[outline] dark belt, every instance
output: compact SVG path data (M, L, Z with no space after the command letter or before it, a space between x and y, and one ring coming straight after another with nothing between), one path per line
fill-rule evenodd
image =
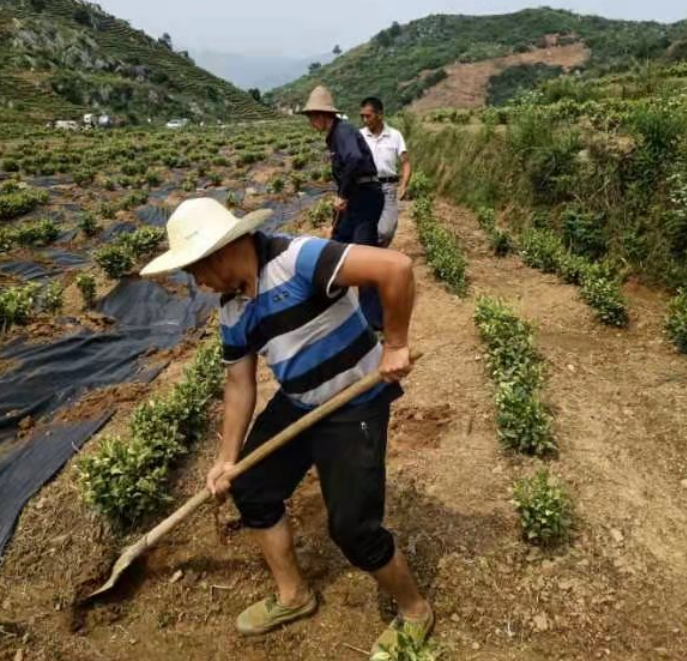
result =
M356 183L359 185L373 183L379 183L380 179L376 176L362 176L356 179Z
M399 177L397 176L390 176L388 177L379 177L379 179L380 183L385 184L394 184L399 182Z

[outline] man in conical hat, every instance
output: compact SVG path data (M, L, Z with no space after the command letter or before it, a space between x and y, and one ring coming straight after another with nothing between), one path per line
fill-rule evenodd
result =
M326 142L331 154L333 175L338 187L338 195L335 201L335 210L338 215L332 236L335 241L372 246L379 246L378 226L384 207L384 196L372 153L357 128L341 118L339 110L335 107L332 95L326 87L320 86L313 90L303 111L315 129L326 134ZM378 293L372 287L363 287L360 292L362 309L373 329L381 331L385 325Z
M188 199L177 208L167 224L169 250L148 264L140 274L151 277L181 269L192 275L198 284L221 294L220 326L226 372L222 437L217 460L207 476L207 486L214 495L230 490L245 527L251 530L275 579L277 592L251 606L238 617L237 627L244 635L259 635L316 612L318 600L299 568L285 504L313 464L317 469L329 520L329 533L351 564L368 573L396 600L401 614L380 638L376 648L396 646L401 632L423 642L434 622L431 607L419 592L400 548L383 524L385 499L385 455L391 403L403 394L398 382L411 371L408 330L414 302L414 280L411 260L400 253L375 247L351 245L305 236L271 235L259 230L272 212L259 210L238 219L214 199ZM230 483L232 466L316 407L378 368L386 381L322 421ZM360 310L359 298L351 289L369 283L379 290L386 321L385 342L382 346ZM281 388L248 431L257 401L257 355L263 356Z

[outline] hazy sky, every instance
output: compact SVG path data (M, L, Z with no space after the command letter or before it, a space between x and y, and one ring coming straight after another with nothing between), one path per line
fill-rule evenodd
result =
M395 20L401 23L433 13L487 14L508 12L539 4L607 17L671 22L687 18L687 6L683 0L569 0L565 3L552 0L543 3L506 0L347 0L336 3L312 0L168 0L162 3L139 0L100 0L99 4L107 11L156 37L165 32L170 33L176 45L196 49L205 48L235 53L270 54L298 57L328 52L338 42L344 50L365 41Z

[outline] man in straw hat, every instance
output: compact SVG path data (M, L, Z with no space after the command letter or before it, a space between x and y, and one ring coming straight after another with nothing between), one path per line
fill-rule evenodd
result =
M332 172L338 187L338 195L335 201L335 212L339 215L331 238L337 241L372 246L379 246L378 227L384 207L384 196L373 156L365 140L353 125L339 118L331 93L322 85L313 90L303 111L315 129L326 134L326 142L332 156ZM365 286L361 288L360 295L363 312L374 330L380 330L385 326L378 292L374 288Z
M245 635L261 635L281 625L315 613L318 600L301 573L284 505L310 468L316 466L328 514L330 535L351 563L370 574L398 603L400 614L380 638L373 651L396 646L401 632L423 643L435 621L430 605L420 594L403 555L383 525L385 494L385 454L391 402L402 394L398 381L412 370L407 336L414 300L414 278L410 259L398 252L307 237L273 236L257 231L271 212L257 211L239 219L213 199L194 199L182 203L168 221L169 250L142 269L145 277L181 269L193 275L198 285L222 293L220 319L226 375L222 439L218 459L207 476L207 487L218 496L230 490L245 526L252 530L276 582L277 593L249 607L237 619L238 630ZM386 382L324 420L229 484L227 474L236 463L309 411L379 367ZM360 311L358 298L350 289L366 284L378 287L386 319L386 341L382 347ZM247 434L256 404L256 355L264 356L281 388Z

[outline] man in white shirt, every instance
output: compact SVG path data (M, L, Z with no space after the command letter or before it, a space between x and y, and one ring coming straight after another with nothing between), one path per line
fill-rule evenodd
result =
M399 212L398 201L404 198L412 173L412 168L405 141L401 133L384 122L384 104L378 97L368 97L361 103L361 118L365 126L360 130L372 153L378 173L378 178L382 184L385 200L384 210L378 226L379 244L383 247L389 247L397 229ZM401 165L401 176L397 173Z

